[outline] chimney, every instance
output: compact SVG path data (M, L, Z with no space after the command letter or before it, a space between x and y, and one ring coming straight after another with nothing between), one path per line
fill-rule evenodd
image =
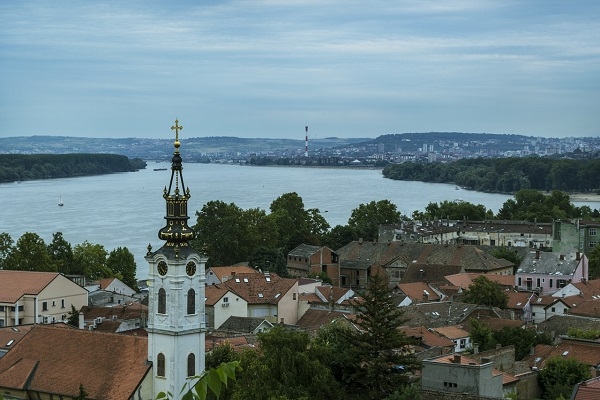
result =
M453 363L460 364L461 364L461 355L457 354L455 354L453 359Z
M479 352L479 345L476 343L474 343L473 346L473 354L478 354Z
M562 261L564 261L565 257L564 254L560 254L559 259Z
M580 252L576 252L576 260L579 261L581 257L581 253Z
M79 314L78 327L79 329L83 330L85 325L84 320L84 315L81 311Z

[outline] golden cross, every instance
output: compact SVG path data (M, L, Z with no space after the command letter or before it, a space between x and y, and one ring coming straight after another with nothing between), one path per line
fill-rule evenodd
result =
M176 131L176 141L178 141L178 131L183 129L183 127L178 125L178 121L176 118L175 125L171 127L171 129Z

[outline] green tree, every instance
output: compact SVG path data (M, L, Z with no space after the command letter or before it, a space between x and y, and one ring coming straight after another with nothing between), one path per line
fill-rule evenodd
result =
M71 244L64 239L62 232L54 232L52 242L48 246L48 250L57 267L57 272L65 274L70 274L73 267L73 253Z
M136 270L137 266L133 254L129 251L127 247L119 247L111 251L106 260L106 266L112 273L116 277L122 280L126 285L135 290L137 290Z
M447 218L457 220L465 219L479 221L486 219L488 213L486 207L480 204L476 205L472 203L464 201L450 201L444 200L438 206L438 203L429 203L425 209L424 218L432 219L437 218Z
M106 266L107 252L103 246L99 244L94 244L84 241L83 243L76 245L73 250L74 263L73 274L83 275L87 278L93 280L111 276L111 270Z
M83 385L84 384L80 384L79 389L79 395L74 399L77 400L87 400L88 398L88 394Z
M294 399L339 399L341 395L341 390L327 367L321 363L314 353L309 335L305 332L293 330L277 325L268 332L258 335L258 350L251 350L244 352L241 362L242 371L236 383L236 389L233 394L233 400Z
M263 271L275 272L280 276L285 277L288 275L286 261L286 259L281 249L271 249L263 247L259 247L254 251L250 257L248 265L255 269Z
M573 358L566 358L556 357L546 361L544 368L539 371L538 378L543 388L544 394L544 399L549 400L555 400L561 395L566 398L570 398L574 385L580 382L591 378L589 367L585 364Z
M301 197L297 193L293 192L284 194L273 201L270 206L271 216L274 219L279 235L277 247L282 248L285 254L302 243L311 244L320 244L316 235L320 230L322 221L315 219L314 214L316 213L311 213L304 208L304 204ZM313 226L313 222L316 222L317 226Z
M71 304L71 309L68 313L68 315L67 324L68 324L75 327L79 327L79 315L80 315L79 311L75 308L73 304Z
M401 218L401 213L397 211L396 205L387 200L381 200L379 201L372 201L366 204L361 204L351 212L351 215L348 221L348 225L355 230L357 235L365 240L372 240L377 239L378 235L379 226L386 224L395 224L400 222Z
M600 245L596 245L591 251L588 256L589 262L589 279L595 279L600 277Z
M366 399L380 399L389 396L397 390L402 390L408 383L408 373L417 369L420 365L416 358L409 352L408 347L413 342L398 328L405 323L404 311L396 306L390 294L385 278L379 275L373 275L370 279L367 290L361 294L361 300L354 302L356 317L353 323L358 329L345 331L342 336L343 340L344 354L339 362L344 363L342 380L346 389L347 398Z
M6 265L6 260L12 250L13 245L13 241L9 233L3 232L0 235L0 269L9 269Z
M480 277L475 278L469 286L463 293L463 301L467 303L477 304L498 307L504 309L506 308L508 301L508 297L497 282L492 281L483 275L478 276Z
M19 238L6 259L5 264L6 269L26 271L50 272L54 272L58 269L54 260L53 260L43 239L35 233L26 232Z
M356 229L348 225L337 225L328 232L323 236L322 240L323 244L334 250L339 249L355 240L358 240L360 236L358 234Z
M214 394L218 400L223 389L228 386L229 381L236 379L236 371L239 367L239 362L233 360L232 362L224 363L215 368L207 369L199 376L191 377L181 391L181 400L206 400L209 393ZM173 398L173 393L160 392L155 399L160 400Z

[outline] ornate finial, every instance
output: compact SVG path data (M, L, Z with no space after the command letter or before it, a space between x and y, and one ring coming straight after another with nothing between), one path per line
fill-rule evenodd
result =
M147 255L150 255L151 253L152 247L150 243L149 243L147 247Z
M183 129L183 126L179 126L178 123L178 119L175 120L175 125L170 128L173 130L175 130L176 134L176 138L174 144L174 146L177 152L180 145L180 143L178 139L178 132Z

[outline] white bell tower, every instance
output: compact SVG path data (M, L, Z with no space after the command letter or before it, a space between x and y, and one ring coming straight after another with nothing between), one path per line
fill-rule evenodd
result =
M163 196L166 201L166 224L158 233L159 238L167 242L154 253L149 245L148 252L145 258L149 264L149 299L148 338L148 360L152 362L153 386L153 399L161 392L170 392L173 399L181 399L181 390L189 377L203 373L205 362L205 265L208 258L197 253L189 243L196 235L188 225L187 204L190 194L189 189L185 188L182 172L182 159L179 152L180 143L178 139L178 132L182 129L177 120L172 128L176 133L169 188L165 187Z

